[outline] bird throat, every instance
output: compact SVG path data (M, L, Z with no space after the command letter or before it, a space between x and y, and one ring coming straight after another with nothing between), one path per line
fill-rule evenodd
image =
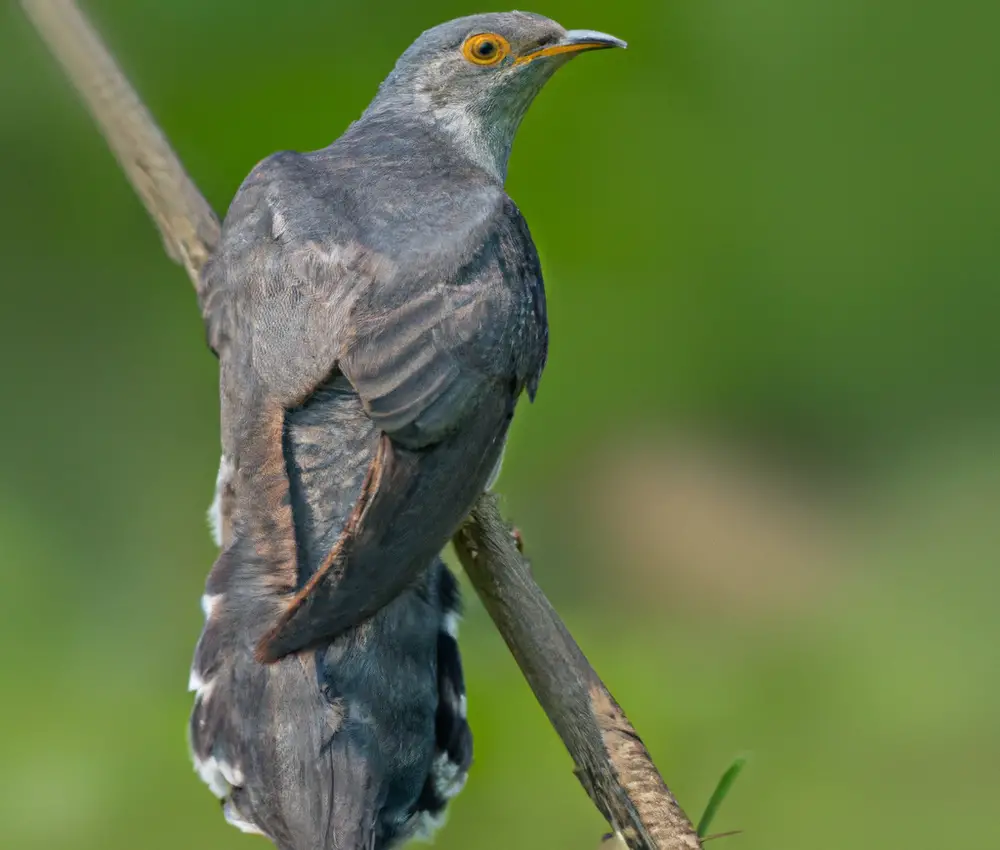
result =
M361 119L392 116L400 125L411 124L429 126L461 154L492 176L502 185L505 181L514 140L525 114L550 73L549 68L519 73L519 78L478 97L446 96L435 86L401 86L391 77L387 79Z

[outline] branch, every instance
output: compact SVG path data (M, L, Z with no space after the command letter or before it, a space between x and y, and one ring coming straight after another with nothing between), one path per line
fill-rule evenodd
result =
M575 762L577 776L600 812L632 850L690 850L701 846L692 825L661 778L646 749L626 717L532 577L529 566L519 552L514 535L502 519L494 496L484 493L453 541L462 563L477 592L545 712Z
M481 498L454 541L462 563L485 606L576 765L576 774L594 803L631 850L690 850L701 847L695 830L664 783L637 734L536 583L498 511L495 498L487 493ZM22 6L85 101L119 163L161 232L168 254L185 267L200 297L200 271L219 241L219 221L187 173L133 88L72 0L21 0Z
M185 267L200 297L200 271L218 243L220 232L219 220L186 171L151 115L110 54L73 0L21 0L22 7L83 99L124 172L160 231L168 256Z

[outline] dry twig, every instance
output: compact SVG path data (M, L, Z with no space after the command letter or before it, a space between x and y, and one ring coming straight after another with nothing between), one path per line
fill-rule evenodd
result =
M690 850L701 847L696 831L666 786L637 734L534 580L513 535L500 516L494 496L484 494L453 542L476 590L550 720L575 762L577 775L593 802L631 850ZM22 6L86 103L120 164L160 231L169 255L184 266L200 294L200 272L219 240L219 221L187 173L133 88L72 0L21 0Z
M501 517L494 495L484 494L453 541L463 565L476 590L552 724L576 763L576 774L596 806L632 850L686 850L701 847L696 832L658 772L640 738L531 575L530 567L521 555L514 535Z
M126 175L159 229L169 256L184 266L199 292L200 271L219 240L220 230L219 220L184 168L157 124L100 39L73 0L21 0L22 7L83 99Z

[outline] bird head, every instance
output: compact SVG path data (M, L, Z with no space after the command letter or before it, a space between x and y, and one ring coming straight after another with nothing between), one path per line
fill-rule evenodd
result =
M503 178L514 137L528 107L554 72L582 52L627 46L624 41L604 33L588 30L567 30L554 21L539 15L518 11L462 17L425 31L401 56L389 77L384 81L366 114L379 115L391 113L393 118L432 122L447 134L475 160Z

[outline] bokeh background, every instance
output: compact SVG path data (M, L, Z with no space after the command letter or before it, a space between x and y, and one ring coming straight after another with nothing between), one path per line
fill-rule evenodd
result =
M632 719L688 812L696 819L729 760L748 751L751 760L714 827L745 831L718 844L740 849L1000 847L1000 616L1000 332L1000 113L998 109L1000 5L962 0L946 4L859 0L546 0L533 6L569 26L600 28L630 40L630 51L583 57L556 76L530 112L515 148L508 185L534 230L545 268L552 325L551 359L536 406L522 408L500 485L507 514L522 528L537 576ZM0 647L0 846L14 850L86 850L266 847L228 827L187 761L188 662L202 622L197 599L214 554L204 520L218 461L216 372L184 273L166 260L153 228L70 89L12 2L0 9ZM274 150L323 147L360 113L396 57L423 28L484 7L457 1L94 0L85 4L218 211L254 163ZM463 639L478 760L438 848L596 848L603 826L573 778L569 761L477 601L470 598Z

